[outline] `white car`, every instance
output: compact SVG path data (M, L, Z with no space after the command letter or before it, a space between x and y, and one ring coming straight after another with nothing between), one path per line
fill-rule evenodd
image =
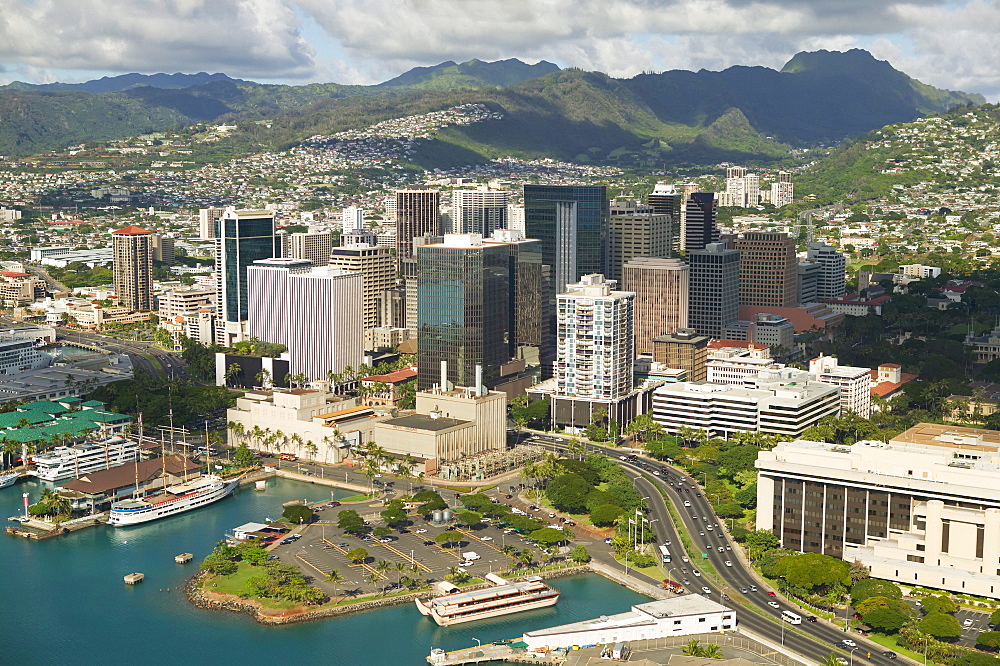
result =
M423 534L427 532L427 530L422 528L415 530L415 533L419 534Z
M470 561L464 561L458 564L459 567L469 567L473 565L474 564Z
M732 567L732 562L728 560L723 564L728 567Z
M690 507L691 505L690 501L685 500L684 502L684 506L686 507Z
M844 638L841 642L844 646L849 647L857 647L857 645L853 640Z
M708 587L702 587L702 592L705 594L711 594L712 590Z
M776 602L774 601L770 601L766 603L772 607L777 609L778 608L781 606Z
M700 571L693 569L692 572L696 577L700 577L701 575Z
M966 627L971 627L973 624L973 620L970 618L968 618L963 621L963 626Z
M481 541L488 542L486 541L491 541L494 539L490 536L483 536L482 538L481 536Z

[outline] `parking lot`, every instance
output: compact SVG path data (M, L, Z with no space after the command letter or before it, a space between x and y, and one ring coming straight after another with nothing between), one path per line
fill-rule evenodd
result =
M358 536L346 534L337 527L337 515L344 507L326 508L318 514L319 520L294 531L303 535L297 539L284 538L271 552L284 561L301 567L307 575L314 576L316 584L332 595L337 593L338 586L323 580L331 570L336 570L345 578L339 586L340 594L363 595L381 591L385 587L393 588L402 577L419 578L431 583L443 580L452 568L463 568L474 577L483 578L487 573L503 571L514 562L501 551L508 544L520 551L528 547L527 538L515 533L507 533L500 527L483 523L473 529L451 525L437 525L418 517L411 517L411 523L403 531L393 530L387 541L365 534ZM447 548L437 543L434 539L444 531L455 531L462 534L461 543ZM379 514L381 506L354 507L374 528L380 525ZM348 560L347 553L359 547L368 550L368 556L364 563L354 563ZM390 566L376 585L366 579L378 571L381 560L388 562ZM476 552L480 557L467 566L460 566L465 558L461 553Z

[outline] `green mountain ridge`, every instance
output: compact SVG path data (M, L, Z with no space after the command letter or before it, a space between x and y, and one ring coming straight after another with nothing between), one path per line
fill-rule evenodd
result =
M446 128L419 148L415 161L424 165L511 155L600 162L695 164L721 160L772 162L786 157L791 146L808 146L858 136L884 125L908 121L930 112L941 112L957 105L982 103L980 96L928 87L861 50L844 53L822 52L795 55L781 72L762 67L732 67L720 72L678 70L623 79L576 69L561 70L544 60L532 66L515 59L486 64L477 60L416 69L377 86L314 84L303 86L261 85L220 78L189 88L162 89L146 85L109 93L75 91L0 90L0 154L27 154L87 141L102 141L204 121L235 122L240 128L225 139L234 154L291 146L309 136L363 127L391 118L429 112L464 103L482 103L503 114L502 119ZM268 127L239 121L266 119Z

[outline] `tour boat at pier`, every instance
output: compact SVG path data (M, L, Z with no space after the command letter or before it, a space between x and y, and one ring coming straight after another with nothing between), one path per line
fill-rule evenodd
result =
M100 442L87 442L70 446L61 446L33 456L31 460L36 467L34 474L40 479L53 482L68 479L75 479L89 472L116 467L139 459L139 446L137 442L125 439L119 436L113 436Z
M180 484L170 486L155 494L136 499L131 499L115 502L111 506L108 523L115 526L126 526L139 524L175 515L213 503L230 495L240 483L240 477L227 481L216 475L205 475Z
M6 474L0 475L0 489L8 487L12 485L20 478L20 474L16 473L12 473L10 474Z
M415 603L420 613L432 617L438 625L446 626L556 605L561 592L548 586L537 577L531 577L522 581L504 584L488 589L454 593L432 598L426 601L416 599Z

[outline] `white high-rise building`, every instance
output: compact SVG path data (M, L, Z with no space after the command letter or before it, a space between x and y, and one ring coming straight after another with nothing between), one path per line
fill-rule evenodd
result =
M340 373L348 366L358 367L362 364L364 347L363 325L364 317L362 274L326 267L313 267L309 272L289 275L288 322L288 346L290 354L290 371L293 375L302 373L311 379L325 379L329 373Z
M313 232L307 233L297 232L290 235L289 254L290 258L309 260L313 265L324 266L329 264L332 246L332 235L327 232Z
M791 180L791 174L784 172L779 172L777 181L771 184L771 204L776 207L779 207L793 203L794 199L794 186Z
M455 189L452 196L451 225L452 233L461 234L469 234L476 233L488 238L495 229L508 229L508 192L500 190L492 190L482 188L474 190Z
M818 299L835 299L843 297L846 291L846 261L845 256L834 248L821 242L814 242L809 245L807 252L808 261L819 264L821 268L817 282L816 294Z
M202 239L213 239L217 237L215 226L217 220L221 218L226 209L219 207L210 207L199 210L199 237Z
M273 258L256 261L247 268L247 291L255 296L249 301L247 328L247 335L266 342L288 345L290 275L308 272L313 267L308 260L291 258Z
M342 233L349 234L357 230L364 229L364 209L353 206L345 208L342 212Z
M508 205L507 216L508 229L520 232L524 235L525 229L525 211L523 205Z
M634 336L634 293L613 290L601 274L582 275L581 282L567 285L567 292L557 295L557 361L554 368L558 395L596 399L614 400L630 394L633 387Z

